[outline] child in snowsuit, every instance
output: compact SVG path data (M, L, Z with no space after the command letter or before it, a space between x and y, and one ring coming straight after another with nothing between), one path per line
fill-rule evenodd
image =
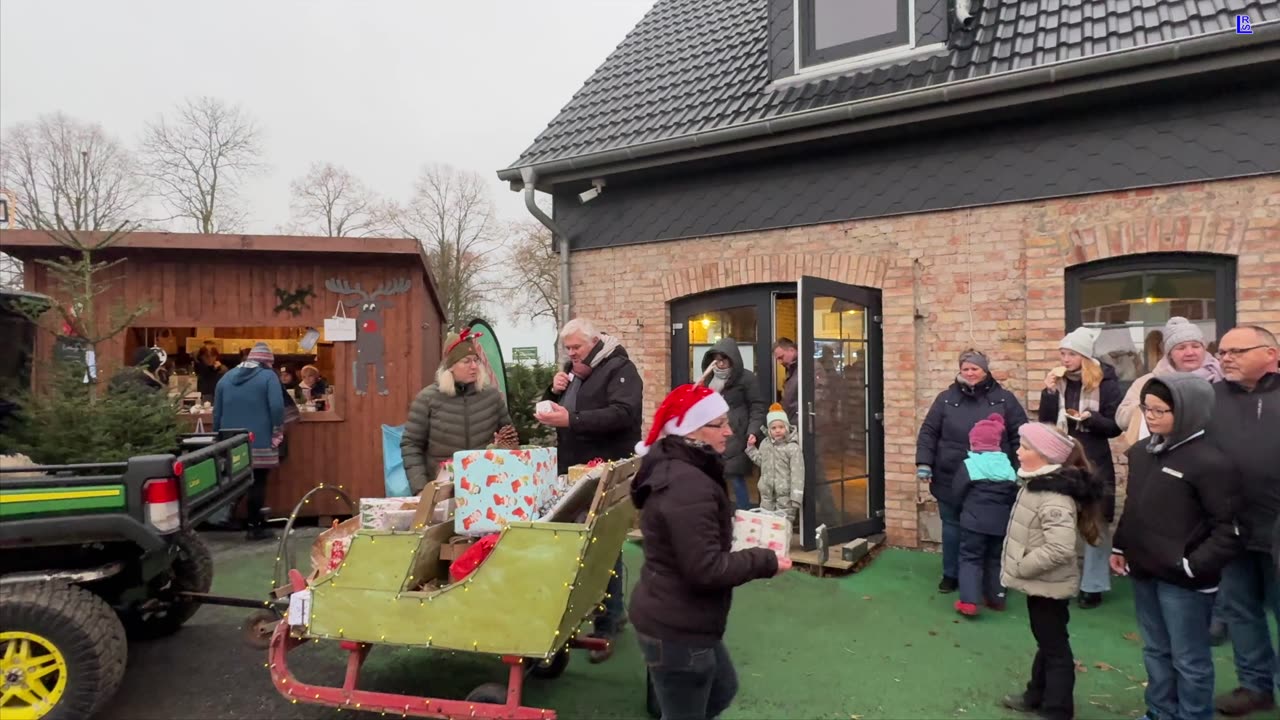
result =
M1004 697L1004 706L1023 712L1033 713L1045 720L1071 720L1074 716L1073 694L1076 670L1068 630L1070 600L1080 591L1081 571L1077 556L1078 536L1093 544L1102 534L1104 484L1093 474L1081 443L1052 425L1029 422L1019 428L1021 443L1018 451L1020 488L1008 526L1002 561L1002 583L1008 588L1026 593L1030 627L1038 646L1025 692Z
M969 433L970 452L953 477L953 495L960 510L959 598L953 607L965 616L977 616L980 601L994 610L1005 610L1005 591L1000 581L1001 552L1009 519L1018 491L1016 472L1001 446L1006 426L1001 414L994 413L975 424Z
M758 486L763 510L784 510L794 529L798 527L798 514L803 500L804 484L803 456L797 438L781 405L774 402L766 417L768 436L758 447L754 441L754 436L748 439L747 454L754 463L762 469Z

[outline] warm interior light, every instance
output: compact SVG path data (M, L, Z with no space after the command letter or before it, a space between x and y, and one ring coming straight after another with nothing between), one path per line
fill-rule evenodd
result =
M712 322L709 317L704 317L701 321L702 327L703 325L704 330L709 328Z
M1144 302L1147 304L1152 304L1156 301L1154 297L1147 296L1149 297L1144 298Z

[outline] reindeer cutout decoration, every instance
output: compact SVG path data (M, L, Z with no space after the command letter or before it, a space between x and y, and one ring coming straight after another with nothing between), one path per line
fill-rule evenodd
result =
M389 395L389 390L386 383L385 354L385 340L383 334L383 310L396 307L387 297L405 293L411 288L410 279L402 278L379 285L371 294L363 290L359 282L353 286L345 280L331 278L324 283L327 289L340 295L355 295L358 299L343 301L347 308L360 308L356 320L356 359L353 364L353 378L356 395L367 395L367 365L374 365L379 395Z

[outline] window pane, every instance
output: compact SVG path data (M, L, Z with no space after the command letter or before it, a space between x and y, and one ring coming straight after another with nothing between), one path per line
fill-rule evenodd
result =
M812 414L814 450L817 465L811 472L817 523L836 527L868 519L869 513L867 448L867 346L865 341L868 321L865 308L837 298L818 296L814 300L815 353Z
M814 16L814 44L816 51L868 38L895 32L898 28L899 3L907 0L813 0Z
M741 307L716 310L687 318L686 325L688 329L690 353L689 360L690 378L696 381L702 374L701 363L706 352L722 339L728 337L737 341L745 369L755 371L755 351L754 344L757 338L757 323L756 310L754 306Z
M1183 316L1199 326L1208 343L1217 337L1216 314L1216 278L1212 271L1172 269L1118 273L1083 280L1080 285L1082 323L1103 329L1094 350L1101 360L1113 366L1125 386L1154 368L1162 356L1162 328L1170 317Z

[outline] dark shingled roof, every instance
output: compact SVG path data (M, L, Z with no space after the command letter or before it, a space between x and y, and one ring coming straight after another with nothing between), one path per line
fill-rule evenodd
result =
M659 0L511 167L533 165L702 132L846 102L1033 67L1209 33L1233 32L1236 14L1248 14L1255 25L1280 19L1280 0L974 0L976 22L974 31L952 33L953 47L932 56L770 90L770 30L781 38L774 52L791 53L791 19L770 17L770 0ZM927 6L947 0L917 0L917 13L929 13Z

